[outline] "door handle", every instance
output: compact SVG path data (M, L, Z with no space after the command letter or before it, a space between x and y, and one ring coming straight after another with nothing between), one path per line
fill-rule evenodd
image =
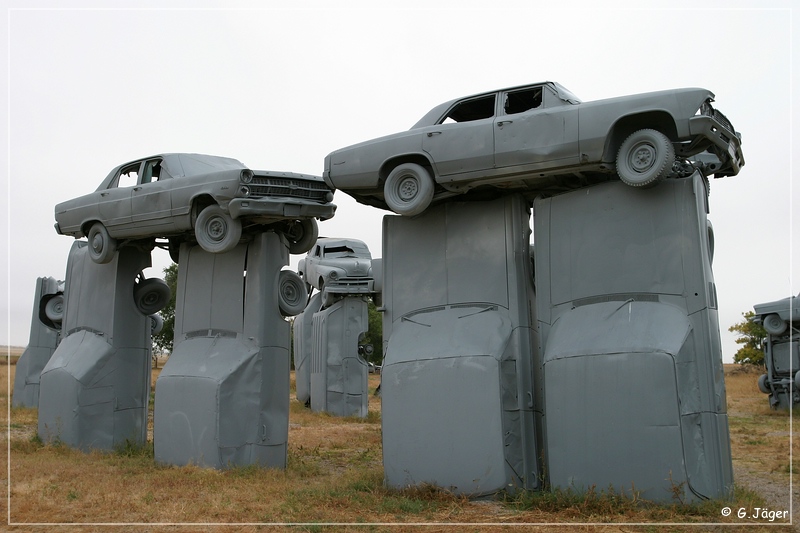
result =
M514 121L509 120L507 121L500 121L496 124L500 127L507 124L510 124Z
M104 197L108 195L110 193L106 192L101 192L101 196Z
M133 191L138 191L142 189L142 187L135 187L134 186Z
M427 135L428 137L432 137L434 135L438 135L442 133L439 131L435 131L437 132L428 132Z

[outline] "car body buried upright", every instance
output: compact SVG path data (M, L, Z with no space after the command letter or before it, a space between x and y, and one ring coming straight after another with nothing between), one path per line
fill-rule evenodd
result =
M111 171L95 192L58 204L55 208L56 230L59 234L88 238L90 255L95 262L104 263L110 261L118 245L158 237L168 238L171 256L177 261L177 251L182 241L193 239L206 251L219 253L231 250L240 240L242 232L254 227L271 227L284 234L288 240L290 253L299 254L308 251L319 236L315 218L325 220L334 216L333 192L319 177L297 173L251 170L235 159L201 154L171 153L153 156L120 165Z
M744 164L740 137L726 117L712 107L714 93L702 88L683 88L584 102L556 82L546 82L484 93L446 102L431 110L409 130L333 151L325 159L323 177L329 186L345 191L359 202L409 216L421 213L430 203L484 186L542 194L559 192L616 178L634 187L649 187L670 176L685 177L700 169L704 176L735 176Z

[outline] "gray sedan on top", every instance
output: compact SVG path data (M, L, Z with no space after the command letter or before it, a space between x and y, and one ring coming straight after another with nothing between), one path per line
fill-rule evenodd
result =
M700 87L668 90L587 102L583 102L558 83L547 82L479 94L446 102L432 109L408 131L375 139L334 151L325 158L323 177L331 187L345 191L359 202L410 216L424 211L430 203L484 186L541 194L554 193L615 178L635 187L650 187L666 177L689 175L696 171L717 177L736 175L744 164L740 136L721 113L712 107L714 94Z
M251 170L235 159L201 154L171 153L153 156L120 165L111 171L95 192L58 204L55 208L56 230L59 234L88 238L90 255L95 262L104 263L111 260L117 247L133 241L158 237L168 238L171 256L177 261L177 251L181 241L194 240L206 251L217 253L228 251L238 244L243 232L251 228L268 226L283 233L289 242L289 251L294 254L304 253L312 247L318 236L317 218L323 221L334 216L333 192L319 177L297 173Z

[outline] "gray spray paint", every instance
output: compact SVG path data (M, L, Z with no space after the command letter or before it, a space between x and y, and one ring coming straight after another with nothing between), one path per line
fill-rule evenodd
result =
M534 424L534 401L532 385L532 356L536 344L534 291L529 251L530 213L522 197L516 195L489 202L453 202L437 206L416 217L384 216L383 271L384 339L388 340L382 373L383 458L386 484L396 488L431 482L460 494L479 496L506 490L539 488L538 446Z
M64 294L65 310L62 325L63 338L42 372L40 380L38 434L46 442L57 440L69 446L86 450L92 449L111 450L128 442L141 445L146 442L151 360L151 320L137 309L134 300L135 281L140 272L150 265L150 254L132 247L123 248L108 264L97 264L89 259L85 241L76 241L71 248L68 260Z
M538 314L543 366L535 370L544 414L546 468L551 486L581 490L594 486L637 491L645 499L670 502L676 489L684 501L725 497L732 492L733 479L714 280L711 268L713 237L707 218L707 190L703 178L697 173L689 178L667 180L652 189L638 190L615 181L536 201L534 211Z
M312 341L310 363L310 407L313 412L326 412L338 416L349 416L366 417L368 413L368 365L359 355L358 350L359 342L368 330L368 303L365 297L347 296L335 301L333 305L314 313L312 319Z
M285 469L287 457L289 399L289 325L280 314L278 303L278 279L281 268L289 262L286 241L275 232L266 232L226 253L215 254L185 244L181 246L178 276L174 349L156 383L154 426L155 461L175 465L195 464L217 468L255 464Z
M39 277L36 282L29 342L17 363L13 390L12 405L16 407L38 407L40 378L41 373L54 352L60 340L61 324L63 317L63 281L59 281L51 277ZM55 303L61 307L56 312L61 311L62 316L61 320L52 320L46 311L46 307ZM59 304L53 298L58 298Z

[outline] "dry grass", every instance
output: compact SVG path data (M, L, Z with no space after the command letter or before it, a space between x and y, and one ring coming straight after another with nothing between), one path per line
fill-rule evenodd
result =
M569 493L529 493L491 501L471 501L428 486L399 492L383 487L381 453L380 398L370 395L370 416L365 420L312 413L293 399L290 411L288 467L285 471L255 468L236 468L224 471L187 467L160 466L153 463L152 446L109 453L82 453L63 446L43 445L36 437L36 409L11 409L10 432L4 432L3 459L10 448L10 523L68 523L85 525L61 526L58 531L96 531L104 528L97 524L115 523L113 531L216 531L226 524L224 531L268 531L279 528L278 523L299 523L296 529L322 532L326 523L341 524L336 531L405 531L419 529L414 523L440 523L424 527L424 531L520 531L519 527L503 526L510 523L529 523L525 531L548 531L553 527L533 524L571 524L565 531L707 531L716 526L698 524L734 524L743 522L734 515L725 519L719 511L725 506L749 508L768 506L760 495L744 487L738 488L733 502L710 502L691 506L673 505L659 506L600 490L579 496ZM728 372L727 379L734 461L769 475L775 484L789 484L788 415L770 411L765 398L755 387L756 374ZM8 377L13 382L14 365L0 367L0 396L6 415L8 404ZM789 528L751 525L746 531L781 531ZM379 376L370 376L371 393L379 382ZM8 515L8 502L2 501L1 513ZM171 525L180 523L194 524L190 527ZM30 525L15 530L33 530Z

